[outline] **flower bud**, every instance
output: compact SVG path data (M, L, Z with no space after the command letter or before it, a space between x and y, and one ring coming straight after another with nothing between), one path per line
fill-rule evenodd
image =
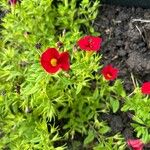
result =
M60 41L59 40L56 44L57 48L61 48L63 45L64 44Z
M12 5L16 5L17 1L18 0L9 0L9 4Z

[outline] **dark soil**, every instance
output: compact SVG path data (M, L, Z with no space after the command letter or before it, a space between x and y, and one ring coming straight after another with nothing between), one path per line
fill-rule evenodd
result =
M101 115L102 119L102 120L107 121L110 127L111 127L111 132L107 135L113 135L119 132L121 132L124 136L127 139L135 137L133 135L133 130L131 126L130 127L130 122L131 120L128 115L127 113L120 113L118 114L103 114Z
M112 63L111 64L116 67L120 69L119 77L123 79L125 83L125 87L127 91L131 91L133 87L133 84L131 78L131 73L132 73L135 79L139 81L139 83L141 83L145 81L150 81L150 23L145 20L150 20L150 9L134 8L121 7L117 6L111 6L105 5L101 7L100 8L100 13L97 18L94 24L95 28L101 35L103 39L103 46L102 51L101 51L103 55L102 62L105 65ZM144 20L144 21L136 20L134 19L139 19Z
M115 6L103 5L99 11L100 13L94 23L94 26L98 33L99 31L103 40L103 46L101 52L103 54L102 61L103 65L111 64L115 67L119 68L119 78L123 79L125 88L127 92L132 92L134 86L133 82L131 78L131 74L133 74L134 79L138 81L141 84L146 81L150 81L150 9L135 8L131 8ZM108 135L112 135L118 132L120 132L124 135L125 139L136 138L133 129L130 124L132 120L130 114L131 113L125 113L119 112L115 114L101 114L102 120L107 121L112 130ZM150 149L147 144L145 149Z

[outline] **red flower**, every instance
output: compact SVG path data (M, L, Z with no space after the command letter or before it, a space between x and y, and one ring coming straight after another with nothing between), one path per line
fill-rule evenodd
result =
M45 70L49 73L55 73L60 69L65 70L65 71L69 70L70 66L69 57L69 53L67 52L63 52L59 54L59 52L54 48L48 48L41 56L41 64Z
M117 68L113 68L112 65L108 65L104 67L101 72L107 81L108 80L113 80L117 77L119 70Z
M11 5L15 5L17 2L17 0L9 0L9 2Z
M127 142L128 146L132 147L133 149L134 150L142 150L144 146L144 145L140 139L129 139Z
M85 36L80 39L77 43L78 46L79 44L80 49L87 51L98 51L100 49L102 41L102 38L93 36L88 36L90 35L86 36Z
M143 84L141 88L142 93L145 94L150 94L150 82L147 82L143 83Z

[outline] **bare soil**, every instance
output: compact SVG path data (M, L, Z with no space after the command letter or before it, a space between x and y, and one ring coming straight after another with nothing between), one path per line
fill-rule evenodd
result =
M112 63L111 64L116 67L120 69L119 77L123 79L125 83L125 87L127 91L131 91L133 87L133 83L131 79L131 74L132 72L133 76L140 84L145 81L150 81L150 9L135 8L131 8L115 6L103 5L104 6L100 7L99 14L94 24L95 28L101 35L103 39L103 47L101 53L102 51L103 56L102 63L105 65Z

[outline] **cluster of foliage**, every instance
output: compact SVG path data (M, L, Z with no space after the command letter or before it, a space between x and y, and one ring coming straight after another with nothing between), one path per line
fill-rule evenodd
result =
M110 65L103 68L100 65L101 54L97 52L100 47L101 39L97 37L99 34L95 32L91 25L97 14L99 4L98 0L93 1L87 0L75 1L77 0L22 0L20 3L17 1L9 6L6 0L2 0L0 3L3 9L9 11L2 20L2 25L3 29L1 32L2 37L0 43L1 48L0 51L0 90L1 94L0 101L0 134L1 136L0 149L6 148L15 149L39 149L43 150L52 149L61 150L69 148L65 144L69 138L71 141L78 133L84 137L83 145L88 148L91 144L94 150L108 149L112 150L125 149L126 144L120 132L113 137L104 135L111 130L107 124L101 118L101 113L106 113L112 111L116 113L120 106L120 100L125 99L125 104L122 110L124 111L133 110L135 117L132 119L138 122L133 124L137 132L137 136L142 138L144 142L149 141L149 119L148 102L150 99L142 94L137 88L132 96L128 96L123 88L121 80L116 79L111 86L109 80L114 80L117 76L118 70ZM86 34L91 34L94 36L87 36L80 38ZM59 66L56 65L59 61Z
M122 106L122 111L129 111L131 112L133 116L132 118L133 122L132 125L137 134L138 139L139 138L142 138L142 140L144 143L148 143L150 140L150 125L149 127L150 119L150 110L149 108L150 104L150 100L149 96L145 96L138 87L136 87L132 94L126 97L125 103L123 107ZM148 89L150 87L150 83L149 82L149 87L147 85L146 89ZM150 95L150 91L149 89L149 93Z

